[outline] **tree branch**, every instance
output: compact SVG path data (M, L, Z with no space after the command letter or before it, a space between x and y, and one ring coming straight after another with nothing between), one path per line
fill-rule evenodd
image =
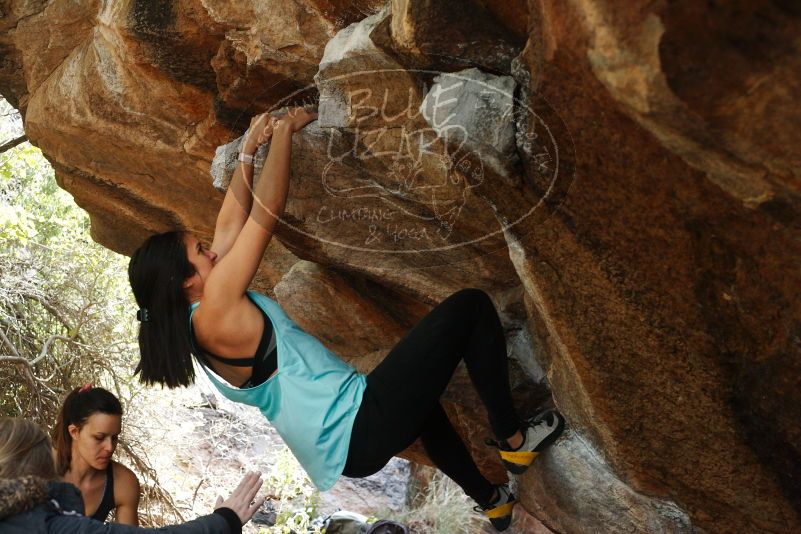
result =
M62 313L41 296L32 292L25 291L20 294L24 298L34 300L40 304L66 328L68 332L73 332L73 327L70 326L69 321L61 314ZM80 336L79 332L83 324L83 319L74 329L75 333L74 339L83 342L83 338Z
M7 142L0 146L0 154L1 154L7 151L28 140L27 136L23 134L22 136L18 137Z
M6 362L23 364L27 366L28 368L32 368L31 362L24 357L7 355L0 355L0 362Z
M17 349L11 342L4 332L0 329L0 336L7 347L11 350L12 354L16 357L21 357ZM27 362L27 358L25 361Z
M67 342L73 341L73 338L63 336L55 335L51 335L45 342L43 346L39 355L35 359L31 361L31 365L34 365L40 361L48 355L48 350L51 344L56 340Z

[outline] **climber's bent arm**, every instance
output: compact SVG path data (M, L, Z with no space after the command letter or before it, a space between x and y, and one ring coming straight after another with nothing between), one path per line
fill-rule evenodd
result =
M218 261L228 253L247 220L251 210L252 204L253 165L239 162L236 168L217 218L213 242L210 249L217 254ZM269 138L272 130L271 123L272 118L267 112L253 118L242 145L242 153L252 156L256 153L260 142Z
M226 255L217 261L204 286L204 307L230 311L230 306L240 302L245 298L245 293L257 271L266 248L271 238L278 219L283 213L289 191L291 147L293 130L287 122L279 122L273 132L270 148L253 196L253 201L248 218Z
M248 218L252 204L253 166L239 161L233 176L217 218L211 250L216 253L219 259L226 255L230 250ZM249 152L245 149L244 153L250 154L256 151Z

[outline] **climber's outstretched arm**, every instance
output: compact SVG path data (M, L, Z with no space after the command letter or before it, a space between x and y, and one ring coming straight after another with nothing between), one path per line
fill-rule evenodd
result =
M300 108L295 108L274 124L270 149L254 192L253 204L248 218L225 257L217 261L204 286L204 307L209 308L219 308L221 313L231 309L231 306L241 302L258 268L265 250L273 234L276 225L285 208L289 189L292 135L316 117L316 113L309 113Z
M218 214L211 250L217 254L218 260L228 253L246 222L252 208L252 189L254 170L253 165L242 162L238 162L221 208ZM253 117L242 145L242 153L253 156L260 145L268 141L272 135L273 119L267 112Z

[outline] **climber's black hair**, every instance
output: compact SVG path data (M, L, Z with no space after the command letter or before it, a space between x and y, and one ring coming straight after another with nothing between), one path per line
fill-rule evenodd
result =
M174 231L151 236L136 251L131 258L128 269L129 279L136 301L140 308L147 308L149 319L140 323L139 338L140 360L135 370L141 382L149 385L156 384L173 388L192 384L195 378L189 334L189 305L182 283L197 271L187 258L183 232Z

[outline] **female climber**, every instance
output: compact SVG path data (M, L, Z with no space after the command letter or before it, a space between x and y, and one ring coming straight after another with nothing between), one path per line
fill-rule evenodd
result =
M116 396L104 389L88 385L71 391L64 400L54 428L54 444L57 474L66 482L72 483L80 490L88 517L104 522L113 510L117 524L138 525L139 482L131 470L112 459L121 430L122 406Z
M361 375L293 322L274 300L248 289L285 205L289 189L292 136L317 116L297 107L278 119L265 114L254 117L245 136L237 168L218 215L212 245L208 248L192 233L172 232L152 236L132 255L128 274L138 306L140 358L137 370L142 381L176 387L194 382L193 354L216 388L230 400L258 407L275 428L320 490L328 490L340 476L363 477L379 471L391 458L420 438L433 463L470 495L499 531L509 527L515 499L507 485L495 486L482 476L462 441L450 423L439 400L460 360L464 360L471 378L485 404L504 465L514 473L523 473L537 454L557 438L565 425L561 414L549 409L526 421L519 420L511 401L504 334L492 300L477 288L458 291L439 304L410 331L369 375ZM259 145L270 139L271 145L257 185L252 192L252 157Z

